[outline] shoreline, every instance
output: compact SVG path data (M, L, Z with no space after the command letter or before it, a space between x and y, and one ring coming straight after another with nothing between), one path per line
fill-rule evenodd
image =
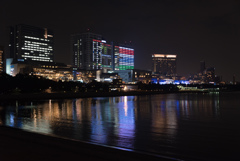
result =
M89 92L75 93L71 92L61 93L32 93L14 94L8 94L0 95L0 101L4 101L23 100L30 100L49 99L65 99L78 98L97 97L106 97L125 96L143 95L158 94L162 94L171 93L173 92L154 91L128 91L126 92Z
M11 94L4 94L0 95L0 101L4 101L3 102L7 101L22 100L27 100L25 101L31 100L50 99L71 99L80 98L99 97L106 97L125 96L129 96L148 95L162 94L179 93L208 93L210 92L202 91L128 91L124 92L82 92L76 93L70 92L62 93L64 92L54 93L31 93Z
M95 144L96 143L91 143L59 137L31 132L15 128L0 125L0 140L1 146L0 148L1 160L5 161L12 160L32 160L34 156L36 161L41 160L71 160L77 157L86 160L95 160L99 161L108 160L140 160L138 161L144 160L151 159L149 160L169 161L176 160L180 161L179 159L158 155L127 149Z

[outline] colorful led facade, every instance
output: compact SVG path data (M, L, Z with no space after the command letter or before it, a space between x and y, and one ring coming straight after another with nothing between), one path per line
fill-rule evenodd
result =
M114 70L121 70L134 69L134 49L121 46L115 46L114 53L114 61L115 65Z
M94 70L95 69L99 69L103 70L104 73L107 73L107 71L112 70L112 45L108 44L107 44L105 40L99 40L93 39L93 63L95 66Z
M91 70L102 70L103 73L107 73L108 71L117 70L121 70L134 69L134 49L127 47L119 45L118 46L111 44L106 43L106 42L101 35L90 33L81 33L83 34L78 34L72 35L72 39L73 65L78 68L80 69Z
M109 71L113 69L113 65L112 61L113 63L112 58L113 58L112 55L112 49L113 51L112 45L104 43L102 45L102 56L101 54L102 58L102 69L104 73L108 73L106 72Z
M35 27L27 25L17 25L15 26L10 28L10 45L9 43L10 49L10 57L16 59L14 60L23 61L32 61L49 62L53 62L53 33L52 31L47 29L48 28L43 28Z

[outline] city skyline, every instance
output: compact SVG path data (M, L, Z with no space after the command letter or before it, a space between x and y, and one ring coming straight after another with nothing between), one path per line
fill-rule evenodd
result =
M240 39L240 24L238 21L240 14L238 8L240 3L236 1L216 1L214 0L206 2L199 1L195 2L187 1L181 2L173 0L171 1L141 1L136 3L125 1L118 2L106 1L101 2L95 1L78 3L74 1L70 1L67 3L55 3L58 1L42 1L33 6L31 2L26 0L20 2L14 1L1 1L2 8L0 18L3 23L0 27L0 45L4 45L6 50L9 37L7 27L18 24L26 24L36 26L49 28L53 30L55 36L54 41L55 61L71 64L70 49L70 35L76 33L83 33L89 29L91 32L104 35L107 40L118 42L124 42L131 43L135 51L135 65L136 69L151 69L151 55L158 53L178 55L177 68L178 75L187 75L196 73L200 71L200 61L205 60L208 67L215 67L217 75L222 76L222 80L231 81L235 73L237 82L239 80L238 67L239 51L238 46ZM47 8L42 11L41 8Z

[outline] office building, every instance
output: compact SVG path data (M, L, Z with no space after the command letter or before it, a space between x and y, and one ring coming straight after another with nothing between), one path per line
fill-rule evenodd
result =
M167 76L176 76L177 72L176 74L176 63L177 55L161 54L152 54L152 70L155 74L159 74Z
M103 43L102 41L102 47L101 62L101 66L102 66L101 68L103 72L103 73L107 73L109 71L113 69L113 58L112 54L113 52L112 43L111 45L106 43Z
M121 45L117 46L114 46L114 70L125 70L134 69L134 49L132 48Z
M13 58L14 60L21 61L30 61L49 62L53 62L54 57L53 42L53 32L50 30L46 28L34 27L35 26L24 25L20 24L10 28L10 45L9 43L10 51L10 58Z
M4 59L4 49L1 45L0 48L0 72L1 74L4 70L4 63L3 65Z
M127 47L123 45L113 45L113 43L109 44L103 39L102 35L95 34L90 32L88 33L76 34L72 35L71 40L71 44L72 49L71 49L73 57L73 66L74 66L80 69L89 70L102 70L104 74L105 73L112 70L123 70L134 69L134 49Z
M102 57L101 59L103 44L107 41L102 40L102 36L97 34L89 33L81 33L83 34L78 34L72 35L71 40L73 56L73 65L78 68L80 69L91 70L97 70L102 69Z

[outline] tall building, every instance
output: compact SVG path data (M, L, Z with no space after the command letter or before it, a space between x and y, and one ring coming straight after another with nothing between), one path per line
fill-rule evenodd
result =
M175 76L176 74L176 63L177 55L161 54L152 54L152 71L155 73L167 76Z
M108 71L112 70L114 65L113 62L114 62L113 59L113 45L111 44L112 45L104 43L102 45L102 56L101 54L102 60L102 67L103 73L107 73Z
M103 39L102 35L95 34L90 32L88 33L76 34L72 35L71 40L71 44L72 50L71 48L73 59L73 65L78 68L80 69L91 70L101 70L105 73L106 73L111 70L121 70L134 69L134 49L121 45L116 46L116 45L106 43L106 40Z
M4 64L3 66L4 58L4 49L1 45L0 48L0 72L1 74L4 70Z
M134 49L129 47L126 47L122 45L118 45L120 46L113 46L115 47L114 50L114 70L123 70L134 69Z
M48 28L43 28L26 25L20 24L21 25L17 25L10 28L10 45L9 43L10 49L10 57L18 61L34 61L49 62L53 62L54 57L53 50L53 31L46 29Z
M71 40L73 56L73 65L79 69L94 70L102 69L102 59L101 59L103 43L107 42L103 40L102 41L102 36L97 34L95 34L88 32L90 33L85 33L72 35Z
M215 68L213 67L209 67L204 70L205 80L206 83L213 82L215 81Z

